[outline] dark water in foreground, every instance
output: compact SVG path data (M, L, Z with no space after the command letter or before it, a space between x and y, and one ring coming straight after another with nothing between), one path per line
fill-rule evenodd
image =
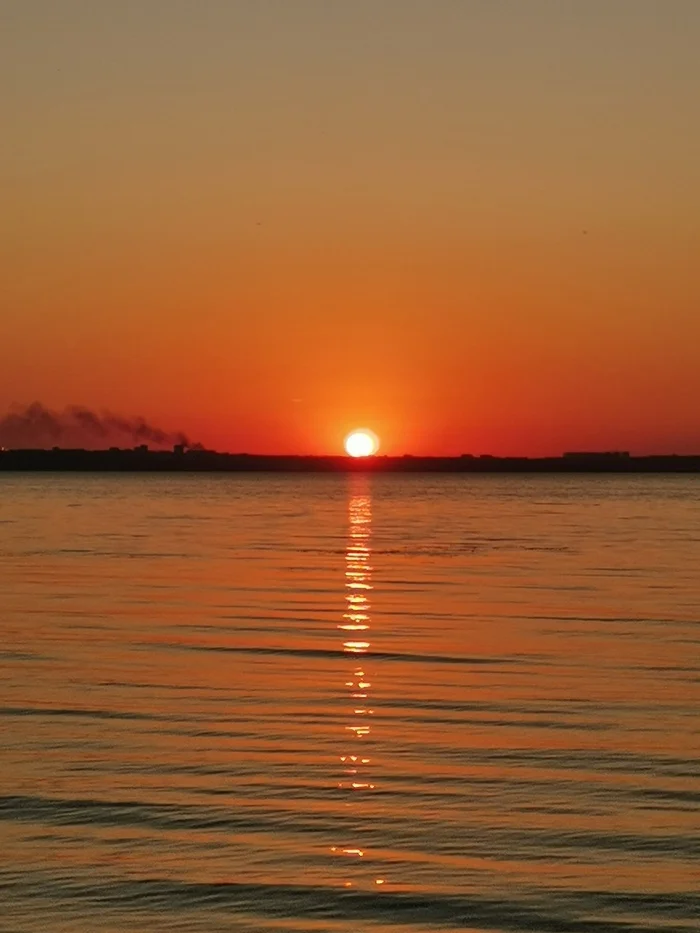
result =
M700 909L700 477L675 477L165 476L4 476L0 482L0 930L9 933L157 931L310 931L422 933L429 931L698 931Z

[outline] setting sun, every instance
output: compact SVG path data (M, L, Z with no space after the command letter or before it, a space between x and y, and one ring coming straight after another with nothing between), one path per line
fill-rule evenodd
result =
M379 440L374 433L365 429L352 431L345 439L344 444L346 453L352 457L366 457L375 454L379 446Z

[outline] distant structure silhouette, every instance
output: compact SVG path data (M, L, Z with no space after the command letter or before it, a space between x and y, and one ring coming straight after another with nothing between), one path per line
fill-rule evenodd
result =
M360 458L345 456L314 456L235 454L205 450L200 446L192 448L178 441L170 450L151 450L146 443L130 448L113 447L97 450L54 447L50 449L0 449L0 471L189 472L422 472L447 473L700 473L700 456L661 455L636 457L626 451L596 452L568 452L560 457L535 458L464 454L457 457L429 457L406 454L399 456L371 456Z
M603 451L599 452L595 451L573 451L563 453L564 459L579 460L611 460L628 458L632 455L627 451Z

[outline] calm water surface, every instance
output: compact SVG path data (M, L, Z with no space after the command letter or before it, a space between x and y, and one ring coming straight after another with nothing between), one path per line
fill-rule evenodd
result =
M1 475L0 482L0 927L3 933L115 933L123 931L271 931L421 933L438 930L568 933L699 930L700 902L700 477L157 476Z

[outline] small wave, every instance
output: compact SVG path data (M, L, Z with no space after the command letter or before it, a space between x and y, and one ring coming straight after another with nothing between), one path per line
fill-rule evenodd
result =
M0 660L23 662L45 661L53 659L43 655L27 652L8 650L0 650Z
M594 891L561 894L550 892L549 903L541 899L492 898L476 895L400 893L384 890L380 893L344 890L307 885L223 882L213 883L196 883L155 878L135 881L108 880L97 882L76 879L69 883L55 876L3 880L6 893L59 903L80 901L107 910L121 909L144 914L144 921L152 911L160 916L181 911L233 910L260 918L342 921L352 916L355 921L376 922L421 929L435 928L501 930L511 933L612 933L649 933L649 921L662 922L665 933L689 933L687 921L691 921L700 905L700 897L684 893L660 895L625 892L614 894ZM603 911L609 915L604 919L593 916ZM635 914L646 918L637 922L630 918Z
M348 653L341 648L331 649L321 649L251 646L198 645L167 642L145 643L144 647L173 650L232 653L263 655L276 655L334 659L343 658L347 659ZM423 664L428 663L464 666L490 665L495 666L524 664L519 658L498 656L453 656L429 654L417 654L401 652L374 651L370 649L364 652L358 653L358 657L369 657L373 660L410 662ZM526 662L532 664L532 658Z
M264 814L243 813L229 809L189 805L160 804L138 801L107 801L84 798L54 798L35 795L0 796L0 820L40 823L60 825L147 826L162 830L200 830L230 832L250 831L267 832L278 832L285 826L293 827L297 831L315 835L332 833L335 825L332 820L316 815L306 820L289 811L277 811L267 808Z
M144 721L159 721L176 722L180 719L175 716L160 715L153 713L145 713L96 709L39 707L0 707L0 716L17 717L31 716L38 717L70 717L109 720Z

